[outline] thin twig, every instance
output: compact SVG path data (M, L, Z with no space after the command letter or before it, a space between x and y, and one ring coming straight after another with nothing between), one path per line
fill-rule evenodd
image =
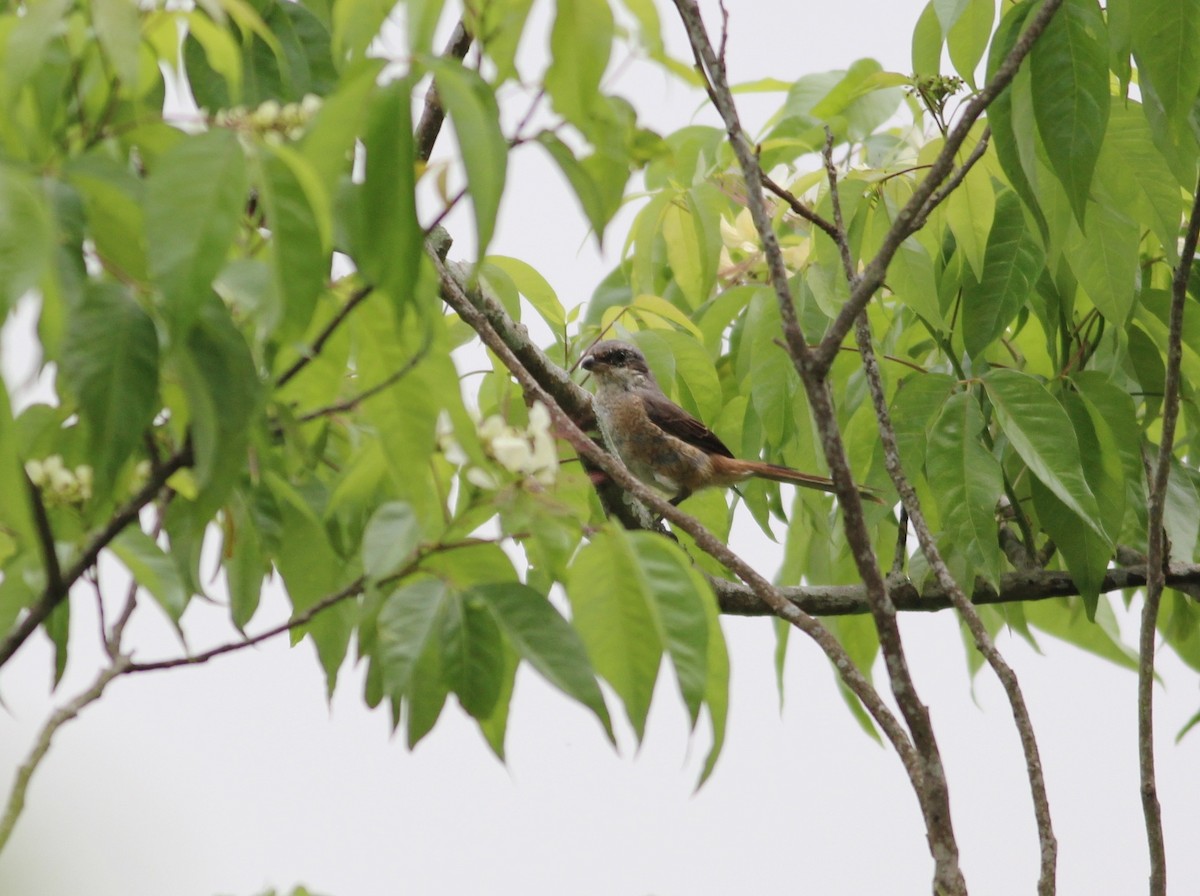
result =
M832 129L826 126L825 130L826 138L822 153L822 157L830 192L830 198L834 221L834 240L838 249L844 272L848 282L852 283L855 275L854 266L848 241L838 188L838 177L833 158L834 137Z
M306 413L297 419L302 423L353 410L362 403L394 385L410 373L427 355L431 342L431 338L428 334L424 343L409 361L380 382L347 399Z
M838 231L835 225L822 216L788 190L776 182L764 172L762 178L763 186L777 197L785 202L795 214L819 228L834 240L838 239Z
M357 288L319 334L310 347L286 370L278 377L275 384L276 388L281 388L308 366L313 361L317 358L327 342L357 306L369 296L374 289L373 285L367 284Z
M323 611L361 593L366 585L366 578L361 576L339 591L329 595L282 623L254 636L222 645L195 655L145 663L129 663L126 670L129 674L203 664L218 656L250 647L306 624Z
M0 852L4 849L24 807L26 795L31 778L50 748L53 737L61 726L74 718L88 705L100 698L109 683L128 669L128 657L119 657L101 671L91 687L52 714L41 731L30 754L18 769L6 805L4 814L0 819Z
M34 484L27 472L23 472L33 514L33 518L47 576L48 588L57 591L62 590L62 572L57 553L55 539L40 488Z
M1149 576L1142 615L1139 644L1138 697L1138 744L1141 796L1150 860L1150 896L1166 896L1166 861L1161 809L1157 794L1153 737L1153 691L1157 620L1164 584L1164 570L1169 559L1164 516L1179 404L1183 322L1188 282L1200 235L1200 186L1198 182L1183 246L1173 277L1162 416L1162 436L1151 479L1149 499L1147 568Z

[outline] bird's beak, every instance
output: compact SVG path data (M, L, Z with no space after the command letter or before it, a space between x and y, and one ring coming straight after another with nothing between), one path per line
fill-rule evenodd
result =
M590 355L585 357L581 363L582 368L587 371L591 371L595 365L595 360L593 356Z

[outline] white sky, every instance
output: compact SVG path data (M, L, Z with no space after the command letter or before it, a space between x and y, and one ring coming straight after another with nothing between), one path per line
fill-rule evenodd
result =
M358 670L346 668L331 707L311 648L277 641L196 668L123 679L60 734L32 785L25 814L0 862L0 892L17 896L200 896L250 894L300 883L329 896L459 893L699 896L739 893L902 894L929 892L930 863L915 802L895 755L862 735L841 701L824 657L798 633L792 639L782 714L773 678L771 621L727 619L733 673L728 743L713 779L697 795L692 789L707 744L688 744L683 713L666 674L640 751L625 728L615 753L592 718L529 673L519 677L510 723L508 768L498 764L462 712L449 705L437 728L412 754L390 736L387 713L364 710ZM1133 674L1044 638L1044 657L1006 636L1000 645L1019 673L1039 735L1060 849L1060 894L1140 893L1147 873L1137 781ZM986 671L970 686L955 618L945 613L902 620L914 676L932 712L946 763L965 872L973 894L1030 893L1037 875L1037 844L1020 749L1003 694ZM735 82L773 75L786 80L872 55L890 69L908 72L910 32L922 5L918 0L844 0L840 4L730 1L729 70ZM584 300L614 259L597 259L575 204L535 147L515 155L494 252L522 257L548 277L564 301ZM1173 735L1200 704L1193 675L1165 653L1158 699L1159 766L1172 893L1200 889L1198 796L1200 733L1174 746ZM90 683L97 638L91 600L76 601L71 669L57 696L48 695L50 652L43 638L33 639L4 671L0 725L0 786L4 789L48 713ZM664 132L686 123L699 103L653 70L632 66L614 88L635 100L646 124ZM137 614L127 636L144 657L176 654L180 647L160 613L148 607ZM184 621L194 650L230 637L225 609L194 602ZM768 573L778 564L780 549L756 536L752 523L735 531L735 545ZM272 592L252 629L286 616L285 601ZM747 120L760 122L776 100L746 97ZM681 31L664 9L665 30L678 48ZM625 236L620 221L610 231L611 254ZM468 229L462 218L450 223L457 237Z

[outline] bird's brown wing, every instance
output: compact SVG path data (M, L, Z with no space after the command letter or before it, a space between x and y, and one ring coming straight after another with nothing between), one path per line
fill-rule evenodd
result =
M649 419L668 434L710 453L733 458L732 452L707 426L660 393L642 390L638 393L641 398Z

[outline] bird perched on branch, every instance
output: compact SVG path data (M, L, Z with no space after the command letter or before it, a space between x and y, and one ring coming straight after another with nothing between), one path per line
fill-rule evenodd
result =
M677 505L696 491L709 487L730 487L754 477L825 491L833 491L833 480L771 463L738 459L710 429L666 396L650 371L644 356L635 346L622 341L608 340L596 343L582 360L582 367L595 377L597 385L593 406L598 425L611 451L618 455L631 472L646 483L673 495L670 502ZM860 494L874 502L880 499L864 489Z

